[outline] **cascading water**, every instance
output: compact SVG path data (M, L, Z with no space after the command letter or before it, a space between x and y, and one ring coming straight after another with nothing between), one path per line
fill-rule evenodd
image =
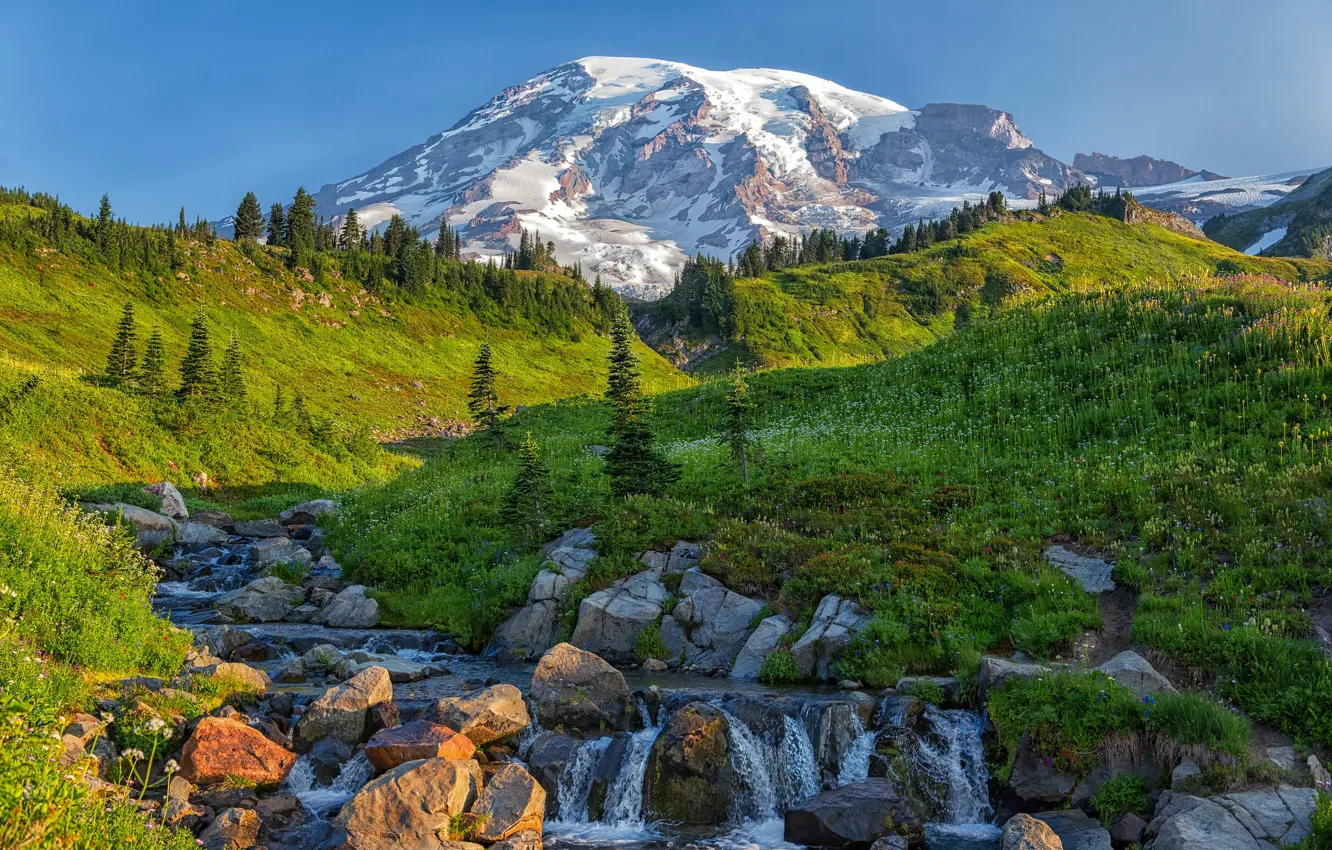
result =
M717 706L726 720L728 729L728 743L731 753L731 766L739 778L739 784L746 792L747 800L737 800L732 816L735 821L765 821L778 816L778 795L759 740L746 724L724 708Z
M853 712L854 741L843 757L838 771L837 784L840 787L868 778L871 757L873 753L877 736L876 730L866 730L858 715Z
M818 794L821 790L820 772L814 757L813 747L804 724L795 718L785 714L779 762L784 768L783 800L786 809L798 802Z
M559 822L567 824L584 824L588 822L588 800L596 768L611 741L608 736L584 742L566 764L560 776L557 792L557 809Z
M283 784L285 790L298 798L306 808L317 814L323 814L339 806L357 793L374 774L374 768L364 754L359 755L343 764L337 777L327 786L318 786L309 756L300 756Z
M989 777L985 762L981 736L982 731L980 717L973 712L960 710L942 710L930 705L925 714L933 732L919 740L917 761L946 791L946 798L940 807L951 824L979 824L988 822L994 814L988 798Z
M643 791L646 769L652 747L662 729L650 725L631 736L618 773L607 790L603 820L611 825L625 827L643 825Z

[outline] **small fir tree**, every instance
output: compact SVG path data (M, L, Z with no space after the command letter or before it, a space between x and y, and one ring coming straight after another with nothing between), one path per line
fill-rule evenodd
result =
M502 410L498 404L498 397L495 386L497 375L493 365L492 349L488 343L484 343L475 362L468 398L468 408L478 429L495 435Z
M268 219L267 238L266 243L270 246L283 246L283 238L285 231L285 212L281 203L275 203L271 206Z
M740 469L742 480L745 487L749 487L749 464L753 443L750 428L753 409L753 402L749 394L742 368L737 364L726 399L726 413L724 439Z
M180 365L181 382L179 394L182 398L209 400L215 399L218 394L218 375L204 313L202 308L191 321L191 331L186 353Z
M501 511L502 518L516 532L524 547L533 549L543 541L550 524L550 501L553 491L548 468L541 458L538 446L529 432L518 451L519 468L516 476L505 496Z
M166 359L164 343L159 329L155 327L149 335L140 369L138 380L140 390L147 395L154 398L162 396L166 391Z
M636 355L631 348L635 333L631 324L627 307L621 303L612 325L612 346L606 396L613 406L613 416L608 432L611 444L606 456L606 468L614 494L621 496L640 494L658 495L679 478L679 469L667 459L656 444L647 420L647 405L643 399Z
M223 354L220 378L220 389L223 397L232 404L238 404L244 401L247 395L247 391L242 371L243 357L238 336L232 336Z
M235 241L248 240L257 240L263 233L264 223L262 210L254 192L247 192L243 199L238 207L234 220L234 237Z
M344 217L343 224L340 235L339 246L343 251L355 251L361 248L364 234L360 226L355 207L349 208Z
M133 307L132 303L128 301L124 304L122 316L117 328L117 332L113 340L107 364L106 375L111 381L119 384L130 383L134 378L137 359L136 347L137 335L135 329Z

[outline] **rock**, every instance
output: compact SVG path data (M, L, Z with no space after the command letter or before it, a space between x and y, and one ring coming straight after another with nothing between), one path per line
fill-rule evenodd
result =
M622 674L601 658L567 643L563 643L554 647L543 656L534 672L530 695L536 704L539 721L547 728L558 726L576 730L627 729L635 715L632 697Z
M1156 671L1150 663L1136 652L1127 650L1120 653L1096 669L1133 691L1140 701L1148 695L1164 691L1174 692L1175 689L1167 678Z
M1155 817L1148 826L1145 835L1155 850L1259 850L1260 846L1251 833L1222 805L1214 801L1184 794L1163 795Z
M365 595L365 587L361 585L352 585L339 592L317 617L317 621L334 628L369 628L375 626L379 619L378 603Z
M1018 798L1028 803L1052 804L1061 802L1069 797L1077 781L1077 775L1054 768L1046 758L1034 752L1029 737L1023 733L1010 776L1010 788Z
M417 720L404 725L377 731L366 744L364 750L366 756L379 772L385 772L405 762L432 758L467 759L472 757L476 748L472 740L444 725L423 720Z
M1057 834L1045 823L1029 815L1020 813L1011 818L1004 826L1001 841L1001 850L1062 850L1062 844Z
M899 679L895 686L896 693L910 696L917 682L927 682L939 686L944 696L945 704L958 705L961 699L961 688L955 677L930 676L928 677L906 677Z
M484 843L503 841L521 832L531 830L540 831L544 822L546 794L538 782L517 762L503 764L490 778L470 812L486 820L475 838Z
M277 521L281 526L314 524L320 515L336 511L339 506L338 502L328 499L316 499L293 507L279 514Z
M196 831L208 815L207 811L203 808L190 803L188 792L183 796L171 794L170 787L162 808L162 822L165 826ZM177 776L172 778L172 784L181 783L189 787L188 782Z
M720 824L727 820L736 778L730 762L730 748L728 742L728 722L720 710L703 702L692 702L675 712L654 743L649 757L644 792L648 812L657 818L693 824Z
M261 820L258 814L250 809L229 808L219 814L199 838L199 844L206 850L247 850L256 843L261 825Z
M633 653L637 638L647 628L657 623L662 613L662 604L669 594L660 582L661 570L648 570L617 581L582 600L579 606L578 621L570 641L573 645L617 663L628 664L635 661Z
M666 620L672 620L679 628L683 639L670 660L698 667L729 669L752 632L750 624L762 609L762 604L729 590L718 581L693 568L683 573L679 593L683 597L662 624L663 636L666 630Z
M734 660L730 674L730 679L756 680L766 654L778 646L781 638L791 630L793 623L784 615L775 615L764 619L750 635Z
M229 680L238 684L242 690L248 691L261 696L272 684L268 675L258 668L241 663L224 662L214 665L195 669L191 675L215 679Z
M1311 832L1310 822L1316 807L1316 793L1314 789L1280 785L1239 792L1233 792L1209 798L1225 807L1260 844L1265 843L1282 846L1301 843Z
M991 689L1012 679L1030 680L1041 676L1054 675L1062 669L1062 665L1044 665L1028 662L1001 658L994 656L984 656L981 662L977 683L979 699L983 703Z
M191 517L192 521L209 524L227 530L232 526L233 520L231 516L225 512L213 510L196 511Z
M168 517L140 507L123 503L86 505L87 509L101 513L113 519L118 517L135 529L135 546L141 551L149 554L163 544L174 540L178 524Z
M549 551L549 566L538 573L530 588L526 604L496 629L488 654L496 654L506 650L516 658L537 658L553 645L559 629L564 603L573 584L582 579L592 558L596 556L595 550L559 544Z
M335 667L333 672L341 678L350 678L374 666L382 667L389 673L391 682L400 684L421 681L435 674L437 668L431 665L393 656L379 658L356 663L350 658Z
M869 850L908 850L909 845L907 838L900 836L886 836L875 841Z
M1172 770L1170 786L1172 790L1178 790L1182 788L1188 780L1200 774L1202 769L1195 763L1191 761L1183 761Z
M1077 582L1088 594L1097 594L1115 590L1116 585L1112 577L1114 564L1098 558L1081 556L1060 545L1055 545L1046 550L1045 555L1047 562L1060 570Z
M318 616L321 610L317 605L305 604L296 607L291 610L284 619L285 622L296 623L312 623Z
M223 660L230 659L233 652L241 647L253 642L254 638L250 633L242 629L227 625L222 625L211 628L197 637L196 642L200 645L207 648L212 654Z
M275 622L283 620L293 607L304 600L304 590L287 584L277 577L269 576L250 582L246 587L223 595L217 602L218 610L239 622Z
M669 552L668 559L665 569L665 574L681 574L696 566L702 555L702 547L699 543L684 541L678 541Z
M177 542L197 546L209 546L226 542L229 537L227 532L211 524L194 521L182 523L177 533Z
M464 815L476 800L482 784L482 773L477 761L436 758L403 763L368 783L344 805L334 822L330 846L339 850L445 850L453 818Z
M307 756L318 785L328 786L336 779L345 763L353 758L354 753L352 745L332 737L326 737L316 742Z
M988 824L959 824L927 823L925 827L925 847L929 850L999 850L1002 832L998 827Z
M542 850L543 846L541 831L533 829L520 832L501 842L491 845L490 850Z
M287 531L282 525L270 520L260 520L256 521L236 521L232 525L235 534L239 536L263 539L287 539Z
M923 830L923 821L890 779L872 778L827 791L799 803L785 812L785 840L793 843L835 848L865 846L888 834L921 835Z
M1078 809L1037 813L1031 816L1045 823L1058 837L1064 850L1112 850L1111 835L1098 821L1094 820Z
M797 668L802 676L814 676L820 679L835 679L835 665L841 651L871 618L855 601L843 599L835 594L829 594L820 601L809 629L790 649Z
M181 493L171 482L164 480L158 483L145 486L143 490L148 493L161 498L161 514L180 523L189 520L189 513Z
M401 711L394 702L389 701L377 704L368 709L366 715L366 726L364 736L369 737L383 729L393 728L400 724Z
M546 791L549 800L558 800L559 781L567 763L584 742L569 736L551 732L541 732L533 742L528 754L527 761L529 770ZM552 812L553 817L564 817L564 813Z
M297 741L306 746L328 735L350 744L360 743L365 732L368 708L392 701L392 685L388 672L381 667L371 667L355 676L346 683L329 689L308 706L297 727Z
M516 734L529 726L531 722L522 693L514 685L500 684L488 688L470 697L457 697L441 699L436 705L435 714L437 721L468 737L479 747Z
M1120 815L1110 823L1110 835L1113 846L1122 847L1129 844L1141 844L1148 822L1138 815L1130 812Z
M278 784L295 764L296 755L268 739L260 732L236 720L216 717L205 717L200 720L193 733L182 749L180 761L180 777L197 785L219 784L238 777L263 785Z
M642 669L646 672L651 672L656 673L665 672L669 669L667 664L662 660L654 658L647 658L642 665Z
M305 820L305 808L300 798L292 794L281 794L260 799L254 807L254 811L260 816L264 832L270 834L299 824Z
M1267 759L1283 771L1291 771L1295 769L1296 763L1296 755L1293 747L1289 746L1273 746L1266 749Z

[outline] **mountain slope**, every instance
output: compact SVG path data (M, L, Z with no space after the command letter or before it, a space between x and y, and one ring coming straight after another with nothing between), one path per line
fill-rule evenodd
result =
M522 226L554 240L561 263L581 262L587 274L598 273L619 288L647 296L665 293L686 256L702 252L726 258L760 235L823 228L851 231L904 224L999 189L1016 199L1036 199L1042 189L1054 193L1079 180L1074 170L1037 150L1008 114L982 106L931 103L918 111L808 75L766 68L719 72L661 60L591 57L557 67L503 93L444 132L355 177L323 187L316 195L320 213L334 217L355 206L361 221L371 227L398 212L429 234L443 218L462 230L468 249L482 254L506 251Z
M1219 216L1209 221L1205 229L1210 238L1247 253L1274 256L1313 257L1332 260L1332 168L1311 176L1286 196L1267 207L1231 216Z
M1108 188L1118 187L1129 188L1160 185L1179 182L1198 176L1208 180L1218 179L1219 175L1192 170L1172 161L1158 159L1143 155L1127 159L1096 152L1089 155L1080 153L1075 154L1072 167L1095 179L1098 185Z

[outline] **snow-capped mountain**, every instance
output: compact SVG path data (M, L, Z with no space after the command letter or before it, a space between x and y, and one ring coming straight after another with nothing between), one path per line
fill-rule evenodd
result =
M1080 178L1077 171L1036 149L1007 113L981 106L934 103L915 110L808 75L771 69L715 71L654 59L594 57L559 66L497 96L449 129L353 178L325 186L315 196L320 214L337 217L354 206L363 225L374 227L398 212L428 235L437 231L442 217L462 231L467 251L481 255L501 253L515 243L522 226L555 243L561 263L581 262L586 275L599 274L618 288L651 297L667 291L686 256L701 252L727 258L759 235L824 228L859 232L881 224L891 229L998 189L1015 199L1036 199L1042 189L1054 194Z

